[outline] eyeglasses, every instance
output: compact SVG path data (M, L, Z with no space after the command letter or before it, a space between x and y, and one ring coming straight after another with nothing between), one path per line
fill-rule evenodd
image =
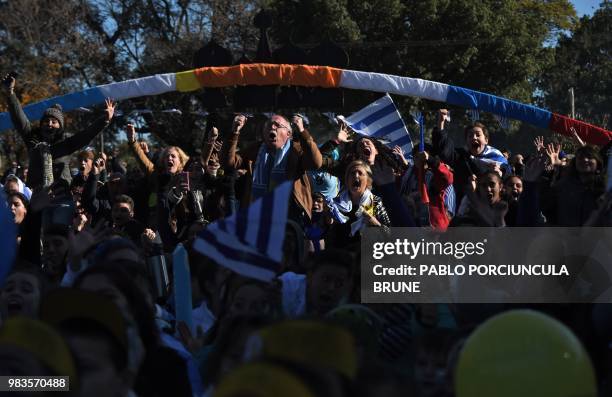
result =
M276 129L283 128L290 129L290 127L286 125L280 123L276 121L271 121L267 123L268 128L271 127L275 127Z

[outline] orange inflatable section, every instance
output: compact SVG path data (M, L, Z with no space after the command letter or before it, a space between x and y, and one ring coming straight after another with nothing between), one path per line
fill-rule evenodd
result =
M341 78L342 70L335 68L323 66L319 66L276 64L244 64L228 67L206 67L193 70L198 81L202 87L224 87L238 85L276 85L318 87L333 88L339 86Z

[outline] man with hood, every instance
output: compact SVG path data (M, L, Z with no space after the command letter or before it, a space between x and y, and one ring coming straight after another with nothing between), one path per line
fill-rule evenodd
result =
M114 105L110 99L106 100L105 117L98 119L82 132L64 139L64 118L61 105L55 104L45 110L38 127L34 127L27 118L14 91L15 85L15 78L11 75L7 75L3 80L3 90L7 99L9 112L14 125L28 148L29 168L28 184L33 188L41 186L50 186L53 181L61 178L70 183L71 179L69 164L69 155L86 145L109 125L114 113Z

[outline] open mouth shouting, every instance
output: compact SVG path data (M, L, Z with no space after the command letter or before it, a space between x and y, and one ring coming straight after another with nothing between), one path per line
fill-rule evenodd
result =
M351 175L347 184L347 187L351 193L359 196L365 192L367 185L367 178L363 175Z
M479 154L481 150L481 142L477 140L473 140L470 145L470 148L473 154Z
M13 316L21 314L23 311L23 301L21 297L13 295L8 298L7 303L7 313L9 316Z

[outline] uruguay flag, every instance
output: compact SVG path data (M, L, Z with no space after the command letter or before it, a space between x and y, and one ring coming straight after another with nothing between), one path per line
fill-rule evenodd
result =
M477 156L471 156L474 161L485 163L496 163L500 165L504 170L508 165L508 161L499 150L491 146L486 145L483 151Z
M243 276L269 282L277 276L283 256L283 247L288 210L292 189L292 181L281 184L269 193L254 202L247 208L241 210L227 218L216 221L198 234L194 247L198 252L209 257L219 264Z
M367 136L379 138L386 141L388 147L400 146L405 154L406 158L412 158L412 142L407 128L397 108L389 95L386 95L346 118L340 118L357 133Z

